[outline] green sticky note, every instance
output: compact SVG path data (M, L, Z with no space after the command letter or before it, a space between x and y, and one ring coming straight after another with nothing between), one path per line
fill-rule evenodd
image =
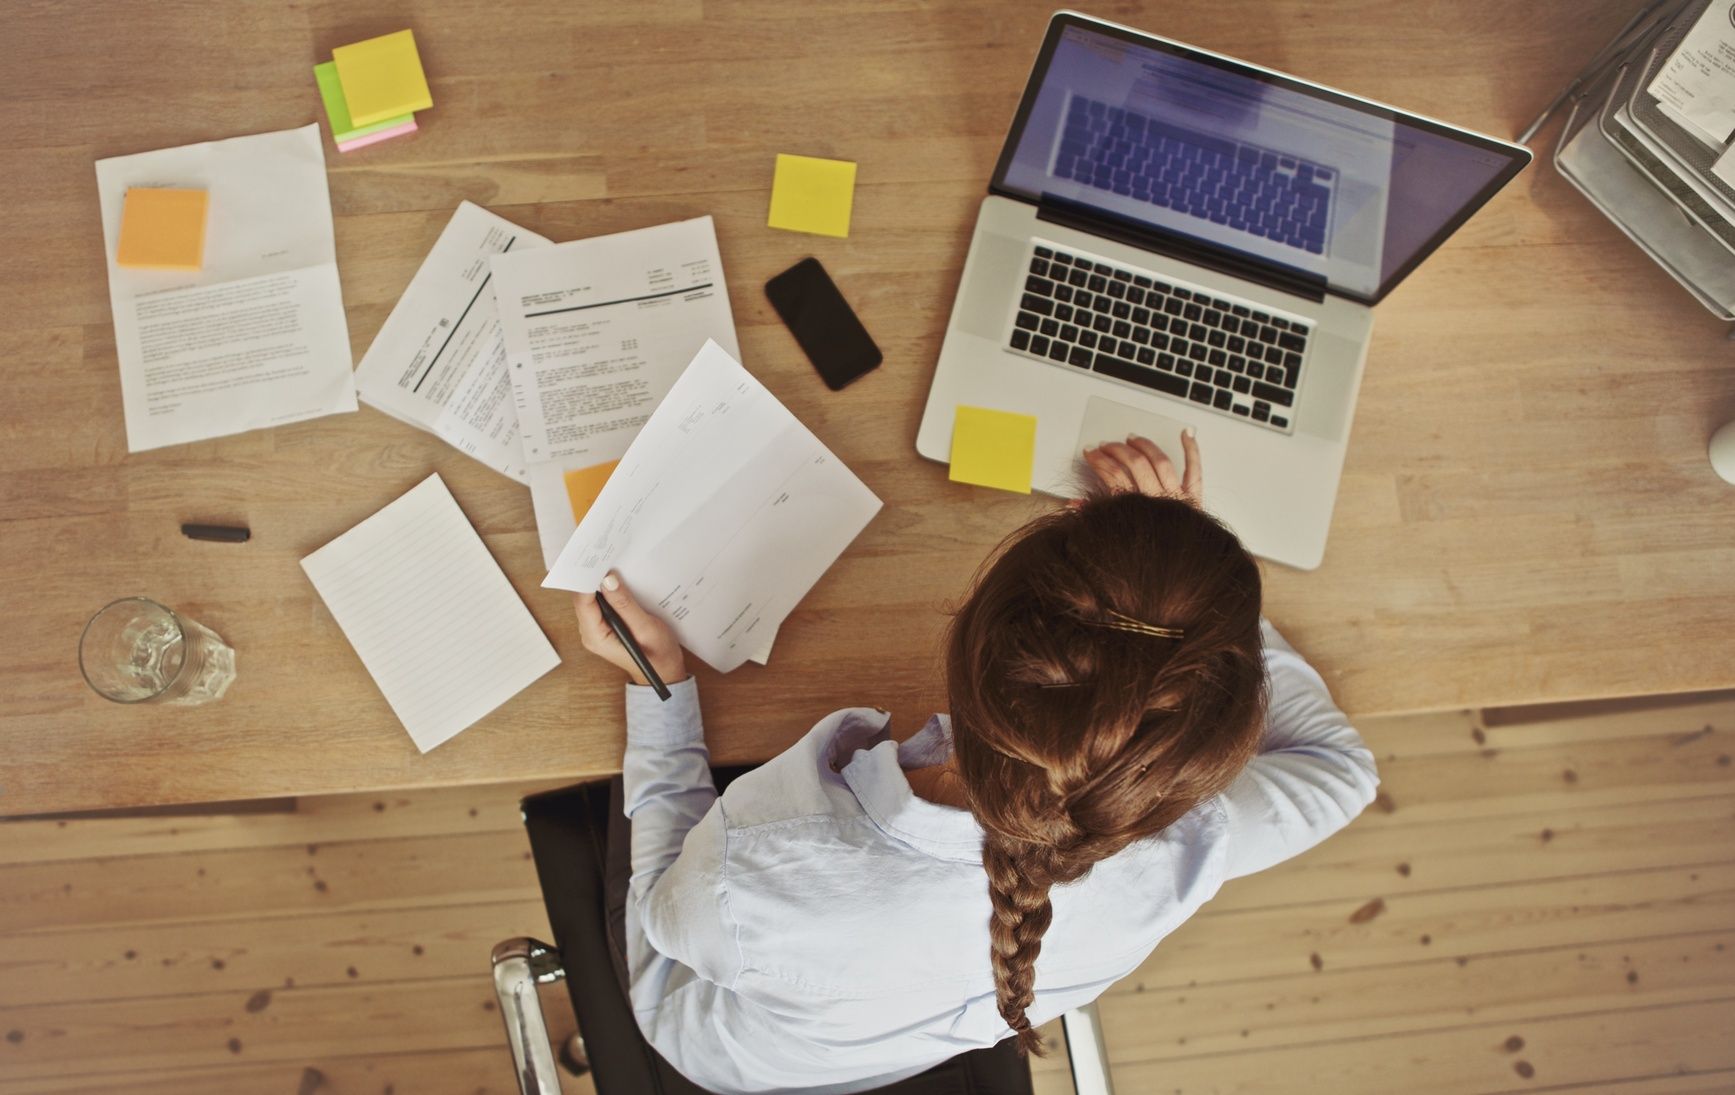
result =
M1037 419L1030 415L960 405L956 407L950 459L949 478L954 481L1025 494L1031 493L1032 485Z
M848 237L857 165L853 162L777 154L768 222L769 227L836 237Z
M351 118L335 63L327 62L314 66L314 73L332 132L334 143L343 143L380 131L402 125L413 120L413 114L407 114L364 126L355 126Z

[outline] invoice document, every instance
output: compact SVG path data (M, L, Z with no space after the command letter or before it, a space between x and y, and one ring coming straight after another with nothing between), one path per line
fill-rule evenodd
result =
M1713 148L1722 149L1735 131L1735 7L1726 0L1716 0L1703 12L1648 87L1649 93L1658 100L1659 109L1693 136Z
M491 270L494 255L547 245L550 241L465 200L459 206L355 370L360 401L429 432L520 483L528 480Z
M351 352L336 263L331 210L319 127L313 126L99 160L96 169L129 452L140 451L357 409ZM195 272L120 267L115 259L125 193L134 186L206 189L208 201L203 267Z
M709 339L738 356L735 330L712 220L708 217L494 256L492 266L526 460L532 464L558 460L571 469L618 458L693 356Z
M714 342L707 342L646 422L543 582L544 587L593 592L608 569L616 569L643 606L668 622L685 647L719 671L728 672L764 648L777 627L876 514L882 502L733 357Z

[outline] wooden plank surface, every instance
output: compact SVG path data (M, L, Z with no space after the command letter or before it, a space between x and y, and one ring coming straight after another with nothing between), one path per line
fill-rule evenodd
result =
M1735 701L1725 698L1677 708L1488 725L1472 712L1367 721L1368 743L1417 789L1436 773L1427 812L1370 810L1335 838L1293 861L1228 886L1100 1001L1116 1085L1123 1093L1333 1093L1570 1091L1649 1095L1726 1092L1735 1080L1735 771L1695 753L1711 780L1627 778L1648 755L1717 745L1735 722ZM177 819L108 817L0 822L0 1095L45 1095L121 1089L153 1095L511 1092L510 1064L488 984L486 953L500 937L548 932L515 805L526 786L497 785L304 800L296 813ZM1057 1028L1043 1030L1057 1053L1034 1064L1041 1095L1069 1095ZM1561 796L1554 772L1571 762L1602 798ZM557 986L542 993L557 1037L573 1023Z
M886 500L886 508L783 628L770 668L700 675L717 759L742 762L774 755L827 711L856 702L890 707L907 730L945 703L936 666L943 613L989 545L1046 503L956 486L912 452L913 438L977 205L1051 5L1023 1L670 0L634 5L427 0L377 13L327 3L220 8L179 0L142 6L108 2L23 6L0 37L0 147L6 148L0 359L10 363L0 417L0 578L8 624L0 641L0 814L580 775L619 766L619 678L581 653L565 597L539 588L540 556L526 491L374 410L138 455L126 454L91 162L100 157L308 123L318 111L309 67L337 43L414 26L437 101L414 137L327 159L351 341L359 358L458 200L468 198L558 240L713 214L747 365ZM1720 327L1542 162L1527 171L1381 306L1325 567L1311 575L1268 566L1269 610L1357 714L1720 688L1735 681L1735 494L1709 471L1704 439L1735 410L1735 382ZM419 757L297 566L297 560L437 469L566 660L560 669L435 753ZM1625 18L1630 2L1357 0L1325 7L1288 0L1172 5L1115 1L1099 14L1501 135L1515 133ZM239 650L239 681L219 706L195 711L113 707L86 691L73 661L79 627L105 601L136 592L155 596L219 630ZM764 279L810 252L823 260L887 354L885 366L842 394L825 391L760 294ZM764 227L772 158L780 150L860 161L852 237L844 241L783 233ZM186 542L176 526L193 518L247 522L255 539L242 547Z

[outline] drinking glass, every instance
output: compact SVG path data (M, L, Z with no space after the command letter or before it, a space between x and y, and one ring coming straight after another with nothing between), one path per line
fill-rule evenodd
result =
M235 652L212 630L145 597L132 597L115 601L102 609L86 625L79 644L80 668L87 683L101 696L117 703L157 703L193 706L219 699L235 678Z

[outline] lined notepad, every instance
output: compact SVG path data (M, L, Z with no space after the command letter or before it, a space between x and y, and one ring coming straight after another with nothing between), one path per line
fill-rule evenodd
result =
M302 567L420 751L427 752L459 733L555 667L560 659L437 473L302 561Z

